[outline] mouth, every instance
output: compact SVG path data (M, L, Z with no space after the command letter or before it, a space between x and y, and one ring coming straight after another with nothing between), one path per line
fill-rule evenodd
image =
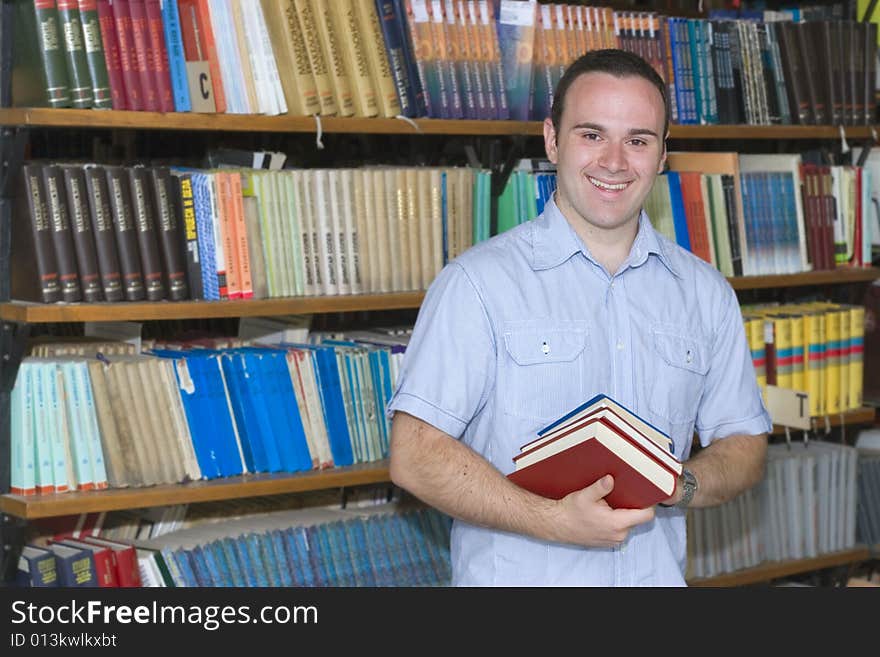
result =
M587 178L592 185L601 190L609 192L618 192L624 190L630 185L632 181L613 183L606 182L587 175Z

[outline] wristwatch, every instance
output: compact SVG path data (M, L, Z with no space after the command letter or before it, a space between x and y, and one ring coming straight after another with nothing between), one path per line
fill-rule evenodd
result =
M678 508L685 508L689 506L696 492L698 485L696 478L692 472L687 469L683 469L681 477L683 493L680 501L673 505Z

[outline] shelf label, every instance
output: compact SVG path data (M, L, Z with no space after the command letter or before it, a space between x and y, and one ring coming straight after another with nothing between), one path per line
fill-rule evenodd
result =
M774 424L807 430L811 428L810 422L808 393L801 391L783 388L771 385L767 385L765 389L765 400L768 411Z

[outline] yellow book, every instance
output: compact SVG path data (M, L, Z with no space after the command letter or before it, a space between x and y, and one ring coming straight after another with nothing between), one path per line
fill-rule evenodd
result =
M763 396L766 388L766 362L765 349L763 335L763 319L757 316L746 313L743 317L746 335L748 342L754 369L758 385Z
M853 305L849 307L850 321L850 409L857 409L861 407L863 402L864 374L864 344L865 322L865 306Z
M304 38L307 53L317 91L321 115L332 115L337 113L338 107L334 93L327 61L321 42L316 16L310 0L293 0L299 26Z
M293 0L260 0L265 17L271 45L276 61L280 79L290 115L310 115L319 113L320 109L317 88L312 72L305 41L298 20Z
M400 167L383 169L385 184L385 201L387 205L389 249L390 253L390 292L400 292L408 289L409 249L408 232L406 222L406 206L405 185L398 179L403 176Z
M826 397L825 414L835 414L841 412L840 385L840 343L841 337L840 314L834 309L827 309L823 312L826 331L825 339L826 351L825 387Z
M401 113L401 108L393 76L391 70L379 19L374 0L353 0L369 68L376 94L377 107L379 115L386 117L394 117Z
M405 190L405 201L406 227L408 234L408 245L409 249L408 268L403 279L407 290L421 290L421 261L422 225L418 201L419 189L417 177L418 169L411 167L407 167L401 170L402 177L400 181Z
M792 389L800 391L806 391L806 380L804 349L805 340L804 331L804 315L797 311L792 311L790 316L791 326L791 345Z
M772 322L773 342L775 350L775 357L774 361L776 385L781 388L792 389L791 351L792 347L792 334L791 319L789 315L780 313L766 315L765 322ZM768 329L765 323L765 331Z
M810 417L817 417L825 414L825 377L824 372L825 366L824 315L821 311L807 310L803 314L804 332L804 350L806 375L805 379L806 391L809 395Z
M846 306L839 306L836 311L840 319L840 344L839 348L840 360L839 372L840 374L840 412L847 411L851 407L849 386L850 380L850 349L851 339L850 316L849 308Z
M351 89L354 115L364 117L373 117L378 115L378 104L376 90L370 71L364 40L364 32L360 27L353 0L322 0L322 4L328 4L336 33L344 68Z
M432 262L429 279L426 288L439 273L443 266L443 210L444 176L441 168L430 169L430 192L431 226L433 236L432 243L433 247Z
M336 29L333 18L332 4L323 0L309 0L312 10L322 51L324 54L331 86L337 107L337 114L342 117L353 116L355 112L354 95L352 89L351 80L347 72L339 34Z

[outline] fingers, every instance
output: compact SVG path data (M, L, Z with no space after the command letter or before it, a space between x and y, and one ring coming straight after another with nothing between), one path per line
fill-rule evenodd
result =
M614 478L609 474L601 478L583 490L588 493L588 494L591 499L596 500L602 499L612 491L614 486Z

